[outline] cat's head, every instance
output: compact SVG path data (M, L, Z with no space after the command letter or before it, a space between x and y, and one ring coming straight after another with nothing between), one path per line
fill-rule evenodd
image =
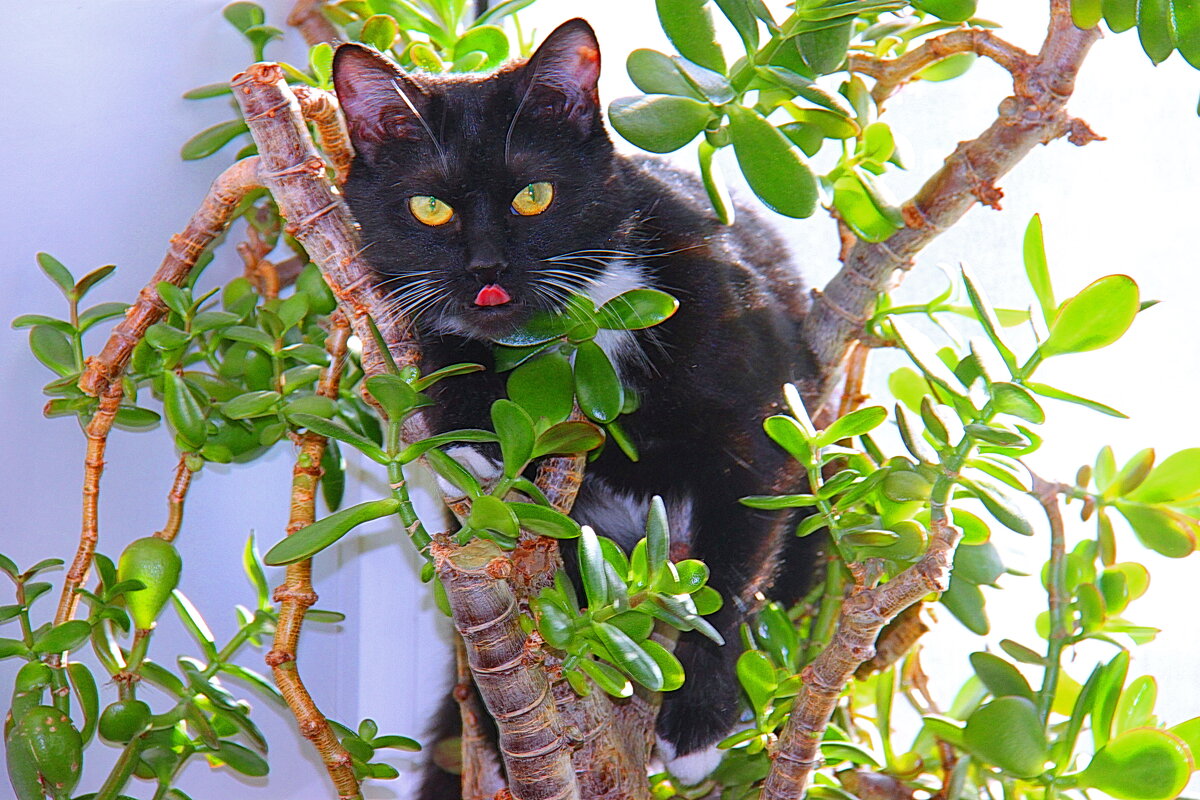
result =
M568 292L583 289L605 271L604 253L630 212L617 174L612 145L603 127L597 89L601 57L595 35L587 23L577 18L558 27L527 61L509 65L492 74L440 76L404 72L368 48L351 44L339 46L333 64L334 82L357 154L344 193L362 229L365 254L398 309L424 329L485 339L508 334L538 308L559 308Z

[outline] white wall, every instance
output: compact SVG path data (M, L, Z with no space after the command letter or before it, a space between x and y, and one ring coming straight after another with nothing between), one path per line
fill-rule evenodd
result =
M164 3L151 0L51 1L7 9L7 43L0 51L7 122L0 129L7 205L0 219L6 264L0 275L0 320L30 312L59 313L66 307L34 265L33 253L47 249L79 274L103 263L118 263L119 274L95 292L95 300L129 300L158 262L169 234L180 229L229 154L190 164L178 160L178 146L199 129L232 116L223 100L183 101L183 90L227 78L246 64L249 50L219 15L221 0ZM1037 150L1005 181L1004 211L975 210L924 252L902 296L919 299L940 283L936 264L970 263L999 305L1028 305L1019 262L1021 232L1031 213L1042 212L1056 285L1062 295L1105 273L1125 272L1137 279L1145 295L1166 301L1139 320L1126 341L1107 350L1050 363L1042 377L1117 406L1134 417L1128 423L1056 407L1051 410L1062 448L1038 454L1033 464L1049 476L1067 479L1105 443L1126 457L1140 446L1156 446L1162 455L1200 442L1193 412L1200 341L1193 331L1200 287L1191 242L1196 227L1192 187L1200 174L1195 109L1198 75L1176 58L1154 70L1128 35L1099 42L1085 68L1071 109L1109 139L1081 150L1061 141ZM438 622L414 576L413 560L394 530L381 529L348 541L318 561L320 605L350 614L338 635L318 625L306 628L300 662L324 711L344 722L374 715L385 731L420 736L447 658ZM24 332L0 333L0 419L5 422L4 457L0 459L1 550L23 564L54 553L69 558L77 533L83 438L73 422L40 417L46 371L28 354ZM291 454L283 447L255 468L207 468L194 487L180 543L188 558L182 586L222 638L233 630L229 601L252 602L239 565L240 544L251 530L267 545L283 533ZM971 138L989 123L1008 88L1005 74L983 63L963 82L911 87L891 103L893 125L921 148L909 153L910 175L889 179L899 197L911 192L960 139ZM174 455L162 431L112 436L102 498L101 549L116 554L127 540L160 528ZM1157 578L1150 596L1129 616L1161 623L1167 632L1137 654L1140 668L1158 673L1169 721L1200 714L1200 700L1189 676L1199 653L1185 605L1189 562L1146 556ZM633 91L623 70L624 53L635 47L666 47L648 0L612 0L589 3L543 0L523 18L543 34L564 18L584 15L598 28L605 56L602 92L606 101ZM252 793L226 774L195 765L183 785L195 796L327 798L325 779L308 746L291 734L288 716L256 700L256 715L273 744L271 781L241 781L264 789ZM834 272L835 242L831 223L819 217L806 222L781 221L811 282L818 285ZM1016 43L1036 50L1044 20L1043 3L1007 4L990 0L982 10L1011 25ZM1000 634L1029 640L1027 618L1042 601L1035 583L1005 595L1005 608L1023 599L1029 610L995 627ZM996 534L1018 567L1038 563L1045 542ZM158 653L190 649L185 633L164 622ZM928 660L944 674L965 673L965 660L932 648ZM267 56L303 62L297 36L270 47ZM209 283L225 280L239 267L227 251L210 269ZM407 797L407 784L373 784L370 797ZM282 26L288 1L269 0L269 20ZM941 635L964 647L951 620ZM356 491L368 497L380 490L376 479ZM390 760L404 771L416 762L402 755ZM12 661L0 665L0 686L11 675ZM1122 544L1124 557L1141 557L1136 545ZM245 663L261 667L260 655L249 653Z

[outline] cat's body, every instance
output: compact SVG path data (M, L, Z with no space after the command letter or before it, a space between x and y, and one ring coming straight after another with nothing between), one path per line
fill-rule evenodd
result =
M740 496L775 492L787 458L762 432L762 419L779 410L782 385L813 373L798 332L806 304L800 280L777 236L744 207L730 228L715 221L698 180L660 161L616 155L604 129L594 88L600 59L591 29L577 19L557 29L529 61L480 80L401 76L362 48L342 47L335 63L337 86L359 154L344 191L363 231L366 254L405 312L417 316L425 370L461 362L492 363L489 337L507 333L534 309L557 306L567 289L590 295L597 304L632 288L659 288L680 299L680 311L655 329L598 338L641 405L621 421L641 455L635 464L611 444L589 467L572 516L629 549L643 535L648 500L657 493L668 502L676 556L704 559L726 604L711 620L730 645L720 648L696 634L683 634L676 649L688 677L682 689L665 696L658 724L661 755L682 778L699 777L711 764L710 749L737 721L739 690L734 671L739 627L776 579L784 546L794 567L779 591L792 600L811 572L809 548L790 536L788 513L752 510L738 503ZM503 395L505 377L489 370L443 382L439 389L439 428L488 427L490 403ZM554 187L550 205L527 216L513 197L543 181ZM485 459L460 452L455 454L482 473L491 468Z

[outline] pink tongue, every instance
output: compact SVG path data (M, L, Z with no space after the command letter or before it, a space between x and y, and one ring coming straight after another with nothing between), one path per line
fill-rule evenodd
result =
M486 307L502 305L511 301L511 298L505 289L498 284L490 284L481 289L474 301L474 305Z

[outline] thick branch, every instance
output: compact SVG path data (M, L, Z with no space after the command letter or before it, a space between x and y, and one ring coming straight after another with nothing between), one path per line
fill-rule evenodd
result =
M384 295L375 285L369 265L364 261L353 217L325 174L325 163L316 150L306 128L296 96L286 82L281 68L275 64L260 62L230 81L261 156L260 180L272 194L287 224L286 230L300 242L314 262L318 264L363 347L362 366L368 376L386 372L384 356L377 348L367 319L373 318L390 350L392 358L401 366L419 364L419 353L410 328L402 318L390 313ZM406 438L413 442L430 434L423 418L416 414L405 423Z
M857 587L844 602L837 628L830 644L802 673L803 686L779 741L771 772L764 786L762 800L792 800L803 797L812 772L821 765L819 746L829 718L843 689L860 665L874 656L877 636L886 623L930 593L945 591L948 587L954 549L962 535L957 529L942 520L933 522L929 546L921 560L884 584L873 588Z
M1035 60L1031 54L984 29L972 28L955 30L928 40L916 48L894 59L881 59L859 54L850 56L848 70L867 75L877 80L871 94L879 106L905 84L911 81L926 67L957 53L971 52L990 58L1019 79Z
M105 462L104 458L108 437L121 402L123 391L121 382L117 381L105 387L98 409L86 427L87 444L84 465L84 479L82 493L82 516L80 540L76 554L66 575L55 618L55 625L61 624L73 618L79 598L75 590L83 586L91 566L98 539L98 511L99 485Z
M135 347L149 327L165 315L167 307L157 293L157 286L161 281L181 286L187 279L197 260L211 242L228 228L234 210L249 191L258 188L258 157L251 157L238 162L227 169L214 181L208 193L182 233L173 236L162 264L139 293L137 300L126 313L125 317L113 330L99 355L87 358L87 368L78 384L83 391L98 396L122 374Z
M456 636L455 649L456 683L453 691L455 699L458 703L462 725L460 750L461 756L461 790L462 800L492 800L505 785L499 766L497 753L481 722L485 711L480 702L467 659L466 647L462 639Z
M1082 61L1099 34L1097 30L1080 30L1071 22L1067 0L1053 0L1049 30L1040 52L1014 80L1014 95L1002 101L998 118L975 140L962 143L903 209L906 226L882 243L856 242L843 259L843 267L821 292L814 292L815 300L805 322L804 336L822 370L820 376L804 389L809 408L819 408L832 387L832 381L851 343L858 339L879 294L887 290L897 270L908 269L915 254L964 215L978 201L996 207L1003 193L994 185L1039 143L1046 143L1067 133L1076 144L1096 138L1083 124L1069 118L1064 110Z
M342 184L347 176L355 153L335 94L299 84L293 89L300 103L303 116L315 124L321 145L321 149L335 169L337 183Z
M300 732L317 750L341 799L360 798L361 794L350 758L309 693L300 676L296 659L299 636L305 613L317 600L311 579L312 569L311 558L287 566L284 583L275 590L274 597L280 607L272 649L265 657L283 697L296 718ZM326 439L318 434L307 432L298 437L299 451L293 471L291 501L287 536L315 522L316 492L322 472L320 463L326 447ZM336 399L345 359L349 327L343 315L336 313L331 320L333 327L325 344L331 360L323 372L317 390L319 396Z
M334 42L338 37L337 31L321 11L325 0L297 0L287 19L288 24L298 29L309 47L323 42L330 43Z
M439 577L444 584L455 625L465 644L468 661L483 699L498 728L500 750L505 763L511 795L518 800L555 800L580 797L571 759L571 749L554 704L546 674L539 665L528 663L529 656L519 623L516 599L506 580L512 565L495 545L480 539L459 548L445 536L436 538L432 550Z

